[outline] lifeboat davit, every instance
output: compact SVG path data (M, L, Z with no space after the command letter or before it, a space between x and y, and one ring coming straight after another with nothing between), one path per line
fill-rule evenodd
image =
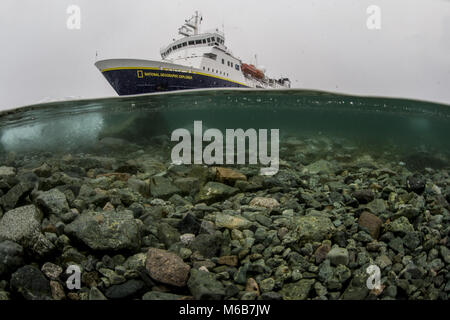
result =
M255 78L259 79L263 79L264 77L264 72L256 68L254 65L242 63L241 67L242 71L244 74L248 74Z

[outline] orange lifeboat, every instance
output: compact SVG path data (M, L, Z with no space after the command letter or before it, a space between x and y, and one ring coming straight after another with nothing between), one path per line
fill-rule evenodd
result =
M264 72L256 68L254 65L250 64L251 65L243 63L242 62L241 68L243 73L251 76L258 79L263 79L264 77Z

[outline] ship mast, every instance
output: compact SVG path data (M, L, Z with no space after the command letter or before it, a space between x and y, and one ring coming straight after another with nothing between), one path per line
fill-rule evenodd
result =
M199 31L200 25L203 19L201 13L200 15L198 11L196 11L194 16L187 20L185 20L185 24L178 29L179 34L180 34L187 37L194 35L194 36L199 34Z

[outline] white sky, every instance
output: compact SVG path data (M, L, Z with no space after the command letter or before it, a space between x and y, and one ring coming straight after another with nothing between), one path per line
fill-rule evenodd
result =
M245 61L253 62L254 53L258 55L259 64L264 65L271 76L289 76L294 87L335 91L347 93L404 97L450 103L450 0L226 0L0 0L0 110L39 102L46 98L57 99L72 96L87 98L117 95L94 66L96 50L100 59L121 58L160 59L159 49L169 43L176 35L178 27L197 9L204 15L202 30L225 26L226 44L234 53ZM369 5L378 5L381 9L381 30L369 30L366 26L367 15L366 10ZM68 18L67 7L73 4L81 7L81 30L67 30L66 23Z

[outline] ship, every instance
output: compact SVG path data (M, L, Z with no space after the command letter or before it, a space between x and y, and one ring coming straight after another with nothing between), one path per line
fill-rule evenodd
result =
M217 28L203 33L199 32L203 16L197 11L190 19L186 19L184 24L178 29L179 39L174 39L171 43L160 50L161 60L125 59L109 59L96 61L95 65L117 93L121 96L180 90L211 88L248 88L277 89L290 88L291 84L288 78L282 77L277 79L268 77L265 69L243 61L232 53L225 44L225 34Z

